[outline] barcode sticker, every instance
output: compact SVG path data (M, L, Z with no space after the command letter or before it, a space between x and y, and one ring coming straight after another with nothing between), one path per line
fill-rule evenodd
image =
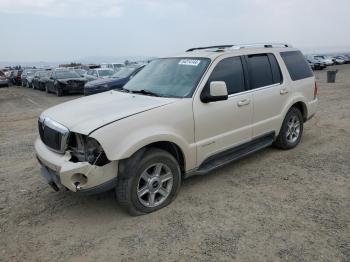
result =
M200 60L187 59L183 59L181 60L180 60L178 64L181 65L197 66L199 65L200 61Z

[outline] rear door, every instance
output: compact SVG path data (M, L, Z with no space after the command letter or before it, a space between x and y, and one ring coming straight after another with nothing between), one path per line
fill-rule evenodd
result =
M210 156L251 140L252 132L252 97L251 92L246 89L246 79L243 68L242 57L238 56L225 58L218 62L211 73L201 93L209 91L210 82L215 81L224 81L227 86L229 96L227 100L207 103L203 103L198 96L194 99L194 103L193 107L195 124L195 138L197 145L197 166Z
M280 67L274 54L270 53L248 55L244 58L246 59L249 76L250 88L252 90L253 102L253 138L261 136L278 130L281 123L281 120L283 109L289 99L291 90L283 79Z

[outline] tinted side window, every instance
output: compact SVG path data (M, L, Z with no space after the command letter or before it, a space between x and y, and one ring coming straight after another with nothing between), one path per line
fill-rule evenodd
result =
M281 56L285 63L290 75L291 79L294 81L310 77L314 76L313 75L313 73L301 52L299 51L288 51L286 52L280 52Z
M258 54L254 55L249 55L247 56L249 72L250 77L251 81L251 87L253 88L257 88L266 86L274 84L274 81L270 64L267 54Z
M241 58L239 57L229 57L231 58L226 58L219 62L214 69L207 83L206 90L210 90L209 89L210 82L215 81L223 81L227 84L228 95L245 91L245 85L244 76Z
M282 83L283 81L282 74L278 63L274 55L272 54L268 54L268 56L272 72L273 77L273 81L275 84L278 83Z

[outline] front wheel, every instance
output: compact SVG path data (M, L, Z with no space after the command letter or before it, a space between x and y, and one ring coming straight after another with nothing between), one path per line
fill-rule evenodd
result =
M56 88L56 93L57 97L61 97L63 94L63 90L57 87Z
M139 215L153 212L162 208L170 204L177 194L179 190L181 182L181 172L177 160L169 153L163 150L153 148L147 150L142 156L137 165L133 167L131 166L127 169L128 174L120 174L116 190L117 199L121 206L125 208L131 215Z
M288 112L284 120L279 134L275 142L275 146L282 149L290 149L296 147L299 143L301 139L303 131L303 118L301 113L299 109L295 107L292 107Z

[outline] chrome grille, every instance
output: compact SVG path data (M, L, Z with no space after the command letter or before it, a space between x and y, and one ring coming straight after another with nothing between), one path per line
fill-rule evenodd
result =
M64 153L67 145L67 141L69 133L68 129L62 125L50 119L51 118L40 117L38 121L38 126L40 137L43 143L48 146L52 150L60 153Z

